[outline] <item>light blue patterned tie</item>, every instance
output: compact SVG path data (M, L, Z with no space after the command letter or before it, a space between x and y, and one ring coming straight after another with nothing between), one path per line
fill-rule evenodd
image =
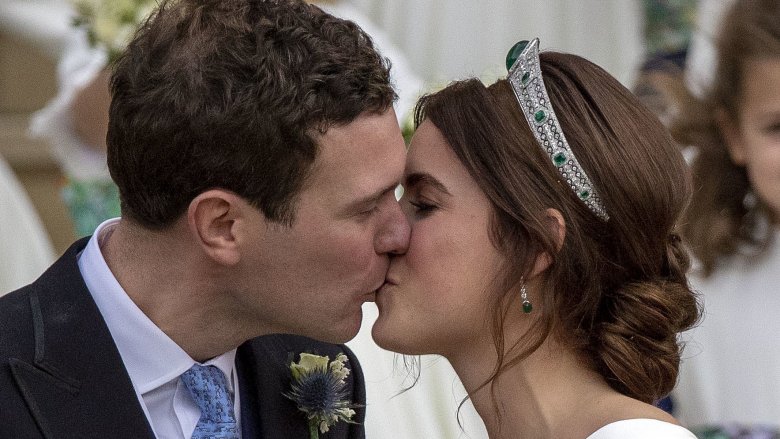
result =
M201 411L201 415L191 439L238 439L237 423L235 417L233 399L229 391L227 380L223 372L215 366L203 366L196 364L180 376L182 381Z

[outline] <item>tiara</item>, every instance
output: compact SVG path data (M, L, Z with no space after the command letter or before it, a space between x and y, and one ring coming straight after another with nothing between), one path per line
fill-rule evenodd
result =
M542 76L539 58L539 39L535 38L531 41L523 40L514 45L509 51L506 61L508 72L508 80L520 105L522 111L537 141L549 156L553 164L580 200L602 220L607 221L609 217L595 187L577 160L566 139L550 102Z

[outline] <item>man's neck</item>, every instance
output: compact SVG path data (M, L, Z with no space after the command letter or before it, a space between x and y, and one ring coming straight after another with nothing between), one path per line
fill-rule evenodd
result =
M187 234L186 227L174 224L170 230L154 231L144 229L126 220L121 220L118 224L98 237L102 254L110 270L128 296L149 319L195 360L204 361L235 348L251 336L246 331L225 297L218 289L220 282L209 279L214 270L186 238Z

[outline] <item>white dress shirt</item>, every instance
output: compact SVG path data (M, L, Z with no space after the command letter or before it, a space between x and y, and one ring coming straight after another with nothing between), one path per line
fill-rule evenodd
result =
M119 219L115 218L102 223L97 229L79 257L78 264L82 276L106 323L123 361L145 414L157 438L162 439L190 439L200 416L200 410L180 379L180 375L197 363L147 317L130 298L118 282L107 265L100 248L101 243L108 239ZM235 364L235 348L203 364L216 366L227 376L230 390L233 394L236 418L239 422L238 429L240 433L240 402Z

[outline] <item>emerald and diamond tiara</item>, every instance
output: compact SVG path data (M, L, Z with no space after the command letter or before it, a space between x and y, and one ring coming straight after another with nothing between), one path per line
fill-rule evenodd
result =
M520 41L511 48L507 56L508 80L520 105L522 111L537 141L549 156L553 164L580 200L602 220L607 221L609 217L596 189L582 167L577 160L566 139L550 102L542 76L539 57L539 40L536 38L531 41Z

